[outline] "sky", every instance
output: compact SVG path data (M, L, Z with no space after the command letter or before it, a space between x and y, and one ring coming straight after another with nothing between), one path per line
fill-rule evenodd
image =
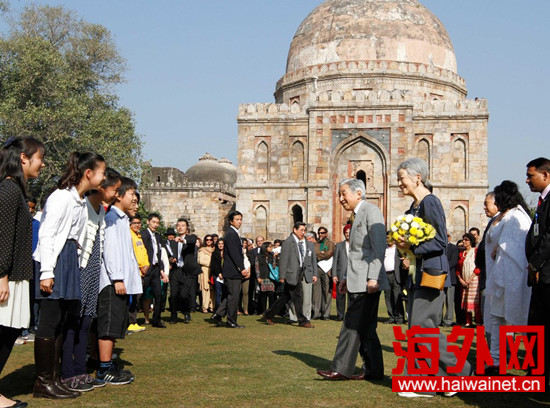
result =
M287 53L294 34L303 19L323 0L65 0L59 1L41 0L34 3L60 6L73 10L84 20L102 25L110 30L121 55L127 62L126 82L117 88L122 105L134 112L137 131L144 140L144 158L156 166L176 167L186 172L206 151L218 158L225 157L237 164L237 116L239 103L274 102L273 94L277 80L285 73ZM489 182L491 189L507 178L516 182L527 192L524 181L525 164L537 156L550 156L550 139L547 126L550 62L548 47L550 43L550 1L544 0L419 0L438 17L446 28L454 45L459 75L465 78L470 98L487 97L489 106ZM15 13L30 2L22 0L10 0L11 13ZM6 24L0 24L0 29L5 32Z

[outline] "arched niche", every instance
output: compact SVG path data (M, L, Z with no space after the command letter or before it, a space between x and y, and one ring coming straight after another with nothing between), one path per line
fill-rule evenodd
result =
M431 156L431 148L430 143L426 138L422 138L418 141L417 146L417 157L423 160L427 163L430 177L430 179L432 175Z
M452 143L452 164L451 169L452 175L452 179L456 181L463 181L467 180L468 176L468 164L467 162L468 158L467 154L468 150L467 141L464 137L455 137Z
M269 149L267 144L264 140L257 145L255 153L255 170L256 180L264 182L268 180L269 168Z
M254 214L253 227L254 227L253 231L255 236L259 236L260 235L267 238L268 234L268 212L265 206L261 205L256 207Z
M304 156L304 147L303 142L297 141L292 145L291 152L291 160L290 179L294 181L300 181L304 180L305 159Z

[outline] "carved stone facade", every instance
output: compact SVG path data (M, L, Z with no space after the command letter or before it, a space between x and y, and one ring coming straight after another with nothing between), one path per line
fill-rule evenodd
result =
M178 218L186 218L189 222L191 231L201 237L209 233L216 233L223 236L223 232L226 228L226 215L235 206L235 193L234 186L236 178L236 168L226 159L217 160L207 153L193 166L186 173L174 168L151 167L151 174L146 178L152 180L142 192L142 199L146 208L150 211L161 214L166 226L174 226Z
M435 194L441 199L447 215L448 228L455 239L471 226L482 227L487 222L483 210L483 200L488 187L488 161L487 128L489 114L486 100L467 100L465 82L456 72L456 61L451 42L444 28L434 15L415 0L329 0L322 4L307 17L297 31L289 51L286 74L277 82L275 94L276 103L241 104L238 116L238 177L236 187L237 209L244 214L242 233L247 236L264 235L270 240L288 236L294 221L302 219L313 230L322 225L329 227L334 240L342 239L342 228L349 216L339 204L337 192L339 180L350 177L362 178L366 183L367 199L381 208L388 224L407 209L412 201L402 195L395 180L398 164L410 157L421 157L428 163Z

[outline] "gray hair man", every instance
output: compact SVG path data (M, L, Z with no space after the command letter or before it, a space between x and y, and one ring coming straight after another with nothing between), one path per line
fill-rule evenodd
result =
M383 266L386 244L386 233L383 216L379 208L365 201L365 184L359 179L346 179L341 182L339 188L339 200L344 209L351 212L352 225L350 235L348 266L345 274L339 283L339 292L348 292L349 304L341 329L335 354L329 370L317 370L318 374L328 380L345 380L349 379L366 380L381 380L384 376L384 370L381 343L376 333L380 292L389 288L388 279ZM358 353L363 358L363 372L358 375L353 375Z

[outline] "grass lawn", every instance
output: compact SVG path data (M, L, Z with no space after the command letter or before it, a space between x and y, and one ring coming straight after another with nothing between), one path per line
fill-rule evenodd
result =
M247 326L244 330L217 328L208 319L209 315L194 312L190 324L168 325L167 329L148 328L145 332L134 334L117 343L117 351L124 366L135 374L136 380L131 385L109 386L86 393L74 400L58 401L31 398L34 375L33 343L15 347L0 380L0 392L28 402L31 407L268 407L376 407L382 408L413 407L508 407L521 408L550 405L550 397L543 394L501 393L463 393L451 398L440 397L415 399L400 398L391 391L391 371L397 364L392 345L394 339L391 325L379 324L378 331L383 346L386 380L378 384L362 381L328 382L318 377L315 370L328 368L333 356L341 323L336 321L315 321L315 329L305 329L283 324L268 326L257 316L239 316L239 323ZM380 320L385 320L385 307L382 299L380 307Z

